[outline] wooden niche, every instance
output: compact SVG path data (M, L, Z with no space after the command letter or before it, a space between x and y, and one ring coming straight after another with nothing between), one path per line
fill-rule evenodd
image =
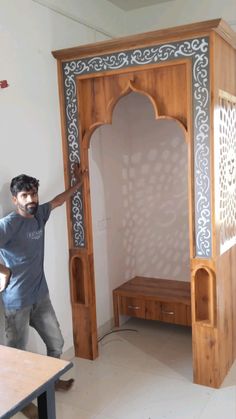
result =
M166 118L175 119L183 129L188 146L189 221L191 280L191 301L182 295L175 304L181 303L182 316L175 321L192 323L193 371L194 382L211 387L219 387L233 362L236 354L236 223L234 214L236 210L236 141L235 134L236 96L236 69L235 34L226 23L219 19L112 40L53 52L58 64L58 69L65 176L66 185L73 183L73 163L80 160L83 169L89 169L88 154L89 143L93 131L102 124L111 124L113 109L120 98L132 92L137 92L148 97L153 106L156 118ZM76 356L93 359L98 356L91 212L89 177L67 207L70 261L69 262L74 339ZM146 295L141 302L145 307L140 316L168 321L170 301L161 301L157 292L151 295L145 285ZM137 279L115 293L115 312L117 325L119 310L132 310L127 302L134 296L130 292ZM167 313L163 318L162 305Z

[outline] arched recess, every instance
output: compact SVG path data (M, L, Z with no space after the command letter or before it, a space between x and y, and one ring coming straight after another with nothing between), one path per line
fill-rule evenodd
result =
M188 223L188 180L187 155L188 145L185 140L186 130L175 120L168 117L155 118L155 111L151 101L147 96L136 92L132 92L119 100L113 110L112 126L104 125L94 131L90 142L89 157L90 170L94 258L98 327L100 336L113 325L111 321L113 316L112 291L126 281L137 276L153 278L166 278L190 282L189 234Z
M151 95L145 91L139 89L135 87L134 83L130 81L122 92L119 96L113 98L107 105L107 118L102 122L96 122L91 125L84 133L83 140L85 144L84 146L88 148L90 147L90 142L92 135L96 129L103 125L112 124L113 114L115 108L118 103L123 97L128 95L133 92L137 93L145 97L147 97L152 105L154 112L154 116L156 120L172 120L176 122L179 126L183 132L184 138L187 143L188 141L188 135L187 128L182 121L178 120L171 116L165 115L160 114L157 98Z
M185 81L190 77L188 62L181 60L167 65L143 70L135 69L121 74L117 73L95 76L85 76L76 78L76 85L79 107L79 116L80 124L79 128L80 158L82 168L89 172L89 163L88 152L91 135L96 128L104 124L111 124L113 111L116 104L123 96L133 92L137 92L148 97L153 107L156 119L173 119L177 121L184 133L184 138L189 141L191 129L191 119L188 104L190 97L190 84ZM72 299L73 326L74 332L75 352L77 356L93 359L98 355L97 340L96 309L94 274L93 247L91 206L89 174L84 183L83 192L84 222L85 228L85 248L71 248L70 253L70 264ZM189 224L193 221L192 210L191 185L192 171L191 150L188 146L189 210ZM84 296L81 301L73 301L74 295ZM192 245L190 245L190 254L193 253Z

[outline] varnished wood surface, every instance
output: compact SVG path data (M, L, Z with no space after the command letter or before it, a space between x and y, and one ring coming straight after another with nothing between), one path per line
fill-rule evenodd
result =
M184 132L185 138L189 141L188 127L191 127L191 114L186 107L191 101L190 67L187 60L179 60L166 65L160 64L155 68L147 66L146 70L134 70L120 74L108 74L98 77L76 78L78 99L80 106L80 123L79 130L81 167L89 171L88 154L89 142L92 132L100 125L112 122L113 110L118 100L123 96L133 91L146 95L152 102L156 118L175 118ZM85 179L83 187L84 221L86 226L86 249L70 249L70 262L73 329L76 355L89 359L95 359L98 353L96 334L96 310L93 259L91 208L89 177ZM71 220L69 220L69 228L71 228ZM78 263L74 264L75 259Z
M236 354L236 245L224 253L220 255L220 227L219 216L220 202L215 196L219 191L219 195L228 191L220 191L217 183L218 171L218 162L215 158L218 152L216 147L219 147L218 126L219 121L214 117L219 109L219 96L221 90L226 91L229 97L236 94L236 52L225 36L215 32L211 34L210 43L211 99L211 188L213 256L212 260L196 261L192 265L193 277L192 284L193 294L192 298L193 320L192 334L193 338L193 350L194 382L216 388L221 385L235 358ZM202 287L201 283L196 287L199 292L195 293L196 281L204 280L204 275L194 276L198 264L200 270L204 265L212 271L212 281ZM195 317L195 306L199 308L199 315ZM204 315L204 306L207 311ZM228 168L224 167L225 173Z
M176 302L171 301L171 302L152 300L146 300L145 305L145 318L152 320L159 320L159 321L187 326L191 326L191 307L187 304Z
M36 392L48 382L51 380L56 380L73 365L70 362L29 352L16 349L4 346L0 346L0 369L1 373L0 386L0 417L1 417L8 412L13 412L16 407L30 395L35 393L35 397L37 396Z
M182 281L170 280L155 278L136 277L124 283L113 291L114 315L115 327L120 325L119 315L124 315L151 320L156 320L170 323L183 325L187 326L191 326L191 310L190 287L190 283Z
M180 63L163 65L152 68L147 67L143 70L134 70L120 74L105 75L102 77L92 77L84 79L78 78L78 97L80 104L80 118L82 142L88 142L94 129L103 124L111 124L114 107L121 98L131 92L137 92L148 97L152 104L155 118L173 118L179 122L185 136L188 129L189 121L187 120L188 116L187 105L190 94L188 87L190 83L185 83L190 76L187 70L187 61L180 60Z
M167 42L171 40L186 39L201 35L205 35L210 33L213 30L220 34L224 38L232 45L236 46L235 34L226 22L221 19L212 20L179 26L145 33L131 36L104 41L93 44L83 45L84 46L70 48L54 51L52 53L55 58L59 60L65 60L107 53L124 49L139 48L143 46L157 44L163 42Z
M154 296L156 300L163 301L177 302L186 304L190 306L191 305L190 286L189 282L155 278L151 278L139 277L138 276L121 285L113 291L114 293L118 292L119 294L124 296L132 294L135 298L142 297L146 299L153 299Z
M219 256L216 261L217 294L217 323L219 362L220 367L219 374L221 383L229 370L236 357L236 246L234 246L223 254Z
M217 329L196 323L192 328L193 357L193 364L194 366L193 370L194 382L197 384L203 385L215 388L219 387L225 375L225 369L224 372L220 362L219 355L219 335Z
M212 214L211 222L212 232L212 257L208 259L195 258L195 216L194 187L195 183L193 165L194 157L192 136L193 126L193 115L191 91L192 87L192 68L190 60L172 63L153 64L145 66L146 76L140 68L122 69L96 74L90 74L75 78L80 109L80 137L81 163L83 168L88 169L88 154L89 140L93 130L100 125L112 122L112 112L118 99L134 90L148 96L153 105L155 117L175 117L186 129L186 137L188 144L189 209L191 272L192 274L192 286L193 368L195 382L213 387L219 387L236 355L236 285L235 246L224 255L219 255L219 225L215 197L215 148L217 144L217 128L214 124L214 116L218 106L218 91L223 90L232 95L236 96L236 35L225 22L220 19L214 20L136 35L129 37L53 52L58 61L64 148L64 162L67 184L69 179L66 137L66 128L63 89L62 61L78 59L132 49L191 39L196 37L209 36L210 42L209 60L210 74L210 160L211 176L210 195ZM73 241L70 236L70 251L79 257L85 253L85 265L72 266L71 281L76 281L75 277L81 276L72 289L72 306L74 326L74 336L77 355L93 359L97 353L96 336L96 319L91 212L89 178L85 182L83 190L86 245L86 249L72 249ZM161 316L161 311L172 311L159 305L164 303L158 300L153 290L145 290L147 296L140 299L143 290L137 283L136 294L132 294L134 287L129 283L124 289L113 293L115 318L119 318L120 307L128 313L141 305L136 314L151 318ZM186 290L173 289L170 294L169 284L173 288L175 280L163 285L159 284L159 292L166 304L179 305L180 319L190 315L179 304L183 304L190 310L190 297L185 295ZM70 214L68 211L68 227L72 235ZM204 269L210 272L208 277L204 273ZM168 284L168 292L164 289ZM130 304L127 298L132 299ZM156 76L159 72L160 79Z
M207 267L203 267L199 266L197 270L193 271L192 292L192 299L195 303L193 306L193 318L195 322L200 322L203 326L205 323L208 327L210 324L213 328L215 326L216 318L216 291L215 274L213 270Z

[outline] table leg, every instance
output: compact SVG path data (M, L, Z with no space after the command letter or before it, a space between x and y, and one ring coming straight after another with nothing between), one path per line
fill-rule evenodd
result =
M55 400L55 393L54 382L50 384L49 384L46 391L41 394L38 398L38 409L39 419L56 419Z
M114 321L115 327L119 327L120 326L119 313L119 297L114 291L113 293L113 301L114 317Z

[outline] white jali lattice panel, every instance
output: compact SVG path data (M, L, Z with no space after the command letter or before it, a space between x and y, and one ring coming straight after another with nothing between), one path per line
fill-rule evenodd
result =
M236 243L236 97L220 90L219 99L220 104L219 115L219 133L218 166L218 189L219 209L220 231L220 253L222 254Z

